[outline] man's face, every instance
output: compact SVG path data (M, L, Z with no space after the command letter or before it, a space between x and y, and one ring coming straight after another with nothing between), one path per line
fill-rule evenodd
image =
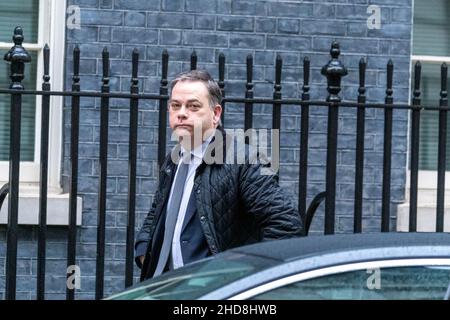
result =
M211 108L208 91L204 83L199 81L179 81L173 88L171 97L169 103L169 120L170 126L175 134L179 137L190 137L191 145L196 146L194 142L194 134L201 133L203 137L196 137L195 141L202 142L206 131L217 127L221 112L221 106L217 105ZM194 132L194 125L198 128Z

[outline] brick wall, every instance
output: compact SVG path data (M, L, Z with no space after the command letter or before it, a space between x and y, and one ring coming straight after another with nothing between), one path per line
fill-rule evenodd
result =
M194 49L198 56L198 67L208 69L217 80L218 74L218 56L222 51L226 56L226 96L243 96L245 88L245 61L248 54L254 57L255 97L272 97L274 81L274 64L277 53L283 58L282 97L300 98L302 83L302 59L307 55L311 61L311 99L326 98L326 82L319 69L328 62L331 42L336 39L341 45L341 59L350 72L343 80L342 98L356 101L358 82L358 63L361 57L367 58L366 94L369 102L384 102L387 64L389 57L394 61L394 102L408 102L410 40L411 40L411 0L324 0L320 1L188 0L69 0L67 4L81 7L81 29L67 30L66 75L66 89L71 85L71 51L76 43L81 49L81 90L99 90L101 85L101 52L105 46L109 49L111 61L111 91L130 91L131 53L135 47L140 51L139 84L141 92L159 93L162 49L167 49L170 55L169 70L170 80L178 72L189 69L189 56ZM105 281L105 293L109 294L123 288L126 225L128 149L128 100L111 100L110 118ZM97 210L99 130L99 99L81 98L79 193L83 196L83 226L78 230L77 257L83 279L76 298L93 298L95 269ZM367 110L366 121L363 231L374 231L380 228L383 135L383 110ZM141 100L139 114L137 188L137 228L141 223L150 206L157 183L157 103ZM339 121L336 222L336 232L351 232L353 224L354 173L356 117L355 109L341 108ZM300 108L296 106L283 106L282 113L280 182L296 203L298 195ZM325 171L327 111L325 107L310 107L310 145L308 179L308 203L314 195L325 190ZM394 125L392 185L392 209L404 199L407 135L407 113L394 110ZM56 254L49 257L49 268L53 272L48 278L49 298L65 298L65 252L66 228L51 228L52 235L47 248ZM242 105L227 104L225 128L244 128ZM254 123L256 128L270 128L272 106L254 105ZM68 175L70 138L70 103L67 99L65 116L64 177ZM381 29L367 29L368 6L373 4L381 7ZM323 233L323 204L312 224L312 234ZM35 274L35 262L28 259L21 264L28 274ZM35 250L30 246L25 256L35 257ZM35 294L28 293L24 290L25 298Z

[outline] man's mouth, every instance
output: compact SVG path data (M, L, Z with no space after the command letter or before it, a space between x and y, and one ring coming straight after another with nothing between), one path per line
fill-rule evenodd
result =
M180 128L183 129L189 129L192 127L189 125L176 125L176 129Z

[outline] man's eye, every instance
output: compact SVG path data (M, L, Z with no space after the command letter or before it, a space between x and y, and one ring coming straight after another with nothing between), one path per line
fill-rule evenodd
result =
M170 105L172 109L178 109L182 106L179 104L172 104Z
M196 104L191 104L187 107L192 110L196 110L200 108L200 106Z

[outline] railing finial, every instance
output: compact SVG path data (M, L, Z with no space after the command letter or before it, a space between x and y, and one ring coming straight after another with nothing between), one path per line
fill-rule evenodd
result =
M340 52L339 43L334 41L331 47L330 54L332 58L321 70L321 74L327 77L327 81L328 85L327 89L330 95L327 97L327 101L334 102L338 102L342 99L337 95L341 90L341 80L343 76L347 75L347 69L339 59Z
M12 82L9 89L16 89L23 90L24 88L21 82L24 78L24 64L31 61L31 57L27 50L22 47L23 40L24 40L22 27L17 26L14 31L13 39L14 45L4 56L4 60L5 60L11 63L11 77Z

